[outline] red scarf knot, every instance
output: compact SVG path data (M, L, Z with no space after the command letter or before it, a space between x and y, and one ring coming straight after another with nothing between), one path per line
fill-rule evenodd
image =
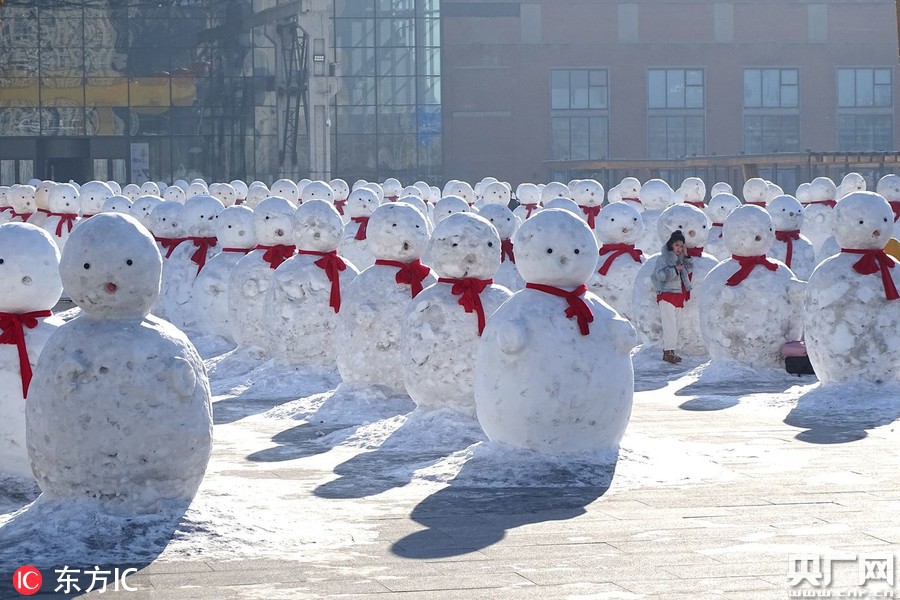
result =
M61 238L62 236L62 229L65 224L67 227L68 233L71 233L73 229L75 220L77 219L78 214L66 213L54 213L50 212L48 216L55 216L60 217L56 227L56 237Z
M593 230L595 227L595 219L599 214L601 210L602 206L587 206L579 205L579 207L585 215L589 226Z
M804 206L817 205L826 205L830 207L830 208L834 208L836 204L836 200L830 199L828 200L823 200L807 202Z
M253 248L234 248L228 247L230 248L222 248L222 252L238 253L242 253L246 254L250 252Z
M179 245L184 242L189 240L189 238L168 238L154 237L155 240L167 251L165 257L166 259L170 258L175 249Z
M245 199L246 198L236 198L235 203L236 205L240 205L244 203Z
M38 318L52 316L52 312L47 310L24 313L12 313L0 312L0 344L8 344L17 346L22 387L23 398L27 398L32 375L32 370L30 364L26 346L24 328L33 329L39 324Z
M857 272L863 275L868 275L877 273L880 271L887 301L900 298L897 290L890 273L890 269L895 267L893 259L880 249L841 249L843 253L859 254L863 257L853 265L853 269Z
M407 284L411 286L411 297L414 298L423 290L422 282L431 272L429 267L422 264L419 259L406 263L390 260L375 260L375 265L390 266L399 268L395 279L398 284Z
M389 202L395 202L398 200L399 196L385 196L384 199Z
M81 215L82 219L88 219L96 215L94 214L90 214L82 213Z
M530 218L534 210L538 207L538 203L524 203L521 205L525 208L526 212L526 219Z
M583 284L571 291L547 285L531 283L526 283L526 288L537 290L548 294L566 299L569 305L565 312L567 318L576 318L580 331L582 335L589 335L589 325L594 319L592 311L582 297L587 291L587 286Z
M11 218L21 218L23 222L28 220L34 213L19 213L14 210L16 209L12 209L11 212Z
M636 262L640 263L643 254L641 250L635 247L634 244L623 244L604 244L599 251L599 256L603 256L610 253L612 254L604 261L598 272L602 276L606 276L616 259L627 254Z
M702 247L695 247L691 248L689 247L685 247L688 255L693 258L697 258L702 257L703 252L704 248Z
M458 304L464 308L466 313L476 312L478 325L478 335L481 336L485 327L486 321L483 304L481 300L480 295L485 289L493 283L493 279L459 278L461 279L449 278L439 278L438 282L452 285L451 292L454 296L460 296Z
M193 242L194 245L197 249L191 257L191 261L198 265L197 271L198 275L206 263L207 255L209 248L217 246L217 237L189 237L188 239Z
M256 249L266 250L263 256L263 260L269 264L271 269L276 269L284 262L293 256L297 246L291 245L257 245Z
M512 263L515 264L514 246L512 240L509 238L501 240L501 262L505 262L507 260Z
M334 205L339 214L343 216L344 214L344 208L347 202L347 200L335 200Z
M894 214L894 221L897 222L900 218L900 201L893 201L889 203Z
M359 227L354 238L359 241L367 239L367 226L369 221L369 217L351 217L351 221L359 224Z
M777 263L770 260L766 255L748 256L744 256L732 255L732 259L738 262L740 266L739 270L727 280L726 285L731 286L736 286L745 280L750 274L756 266L762 266L771 271L776 271L778 267Z
M702 200L700 201L685 201L685 204L687 204L695 207L701 209L701 210L705 208L705 204Z
M6 212L8 211L12 212L12 207L8 206L3 206L5 207L0 207L0 213Z
M324 270L327 277L331 284L330 296L330 300L329 304L335 313L339 312L341 305L341 299L339 273L346 269L346 263L337 253L337 251L324 252L304 250L298 250L297 255L303 255L320 256L321 258L313 263L314 265Z
M799 240L800 236L800 230L775 230L775 236L776 240L786 243L786 255L785 264L790 268L792 263L793 245L793 240Z

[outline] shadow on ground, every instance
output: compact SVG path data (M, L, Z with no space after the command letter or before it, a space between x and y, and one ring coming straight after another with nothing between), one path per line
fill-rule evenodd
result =
M900 389L894 386L828 384L816 387L800 397L795 407L784 420L785 424L804 429L795 436L798 440L814 444L838 444L854 442L866 438L870 430L895 422L900 416Z
M740 401L738 397L734 396L722 396L710 395L708 396L700 396L686 401L678 407L684 410L700 412L704 412L724 410L736 406Z

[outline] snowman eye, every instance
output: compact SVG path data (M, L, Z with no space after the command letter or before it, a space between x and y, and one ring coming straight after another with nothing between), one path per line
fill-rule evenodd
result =
M487 247L493 247L493 243L489 241L487 245L489 246Z
M865 221L861 220L859 222L860 225L864 224L864 222Z
M269 220L270 218L270 216L266 216L265 219L265 220Z
M888 219L886 218L884 218L884 222L888 222Z
M615 220L615 218L611 218L610 221L610 222L614 222Z
M553 253L553 249L552 248L548 248L547 251L548 254L552 254Z
M575 255L580 254L580 250L579 249L575 249L574 252Z
M132 266L133 265L133 261L132 259L128 259L127 258L126 263L128 266Z
M0 259L0 265L4 264L4 259Z
M90 264L88 263L84 263L83 268L86 270L90 269Z

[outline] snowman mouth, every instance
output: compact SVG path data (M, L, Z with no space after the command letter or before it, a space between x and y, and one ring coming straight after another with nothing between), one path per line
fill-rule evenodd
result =
M762 237L758 235L754 238L756 242L761 241Z
M621 230L623 234L627 234L631 231L630 230L626 228L622 228L622 230Z
M693 238L694 237L696 236L696 232L694 231L689 231L688 234L688 236Z
M876 237L880 237L881 233L880 230L875 230L874 232L873 230L872 236L878 238Z
M24 285L28 286L32 284L32 278L29 276L24 276L21 281Z
M408 251L410 249L410 245L408 242L404 242L402 246L402 248L404 251Z
M276 232L275 232L278 237L283 237L284 235L284 230L282 229L277 229Z
M104 287L104 290L109 294L114 294L116 293L118 288L117 285L111 282L107 282Z

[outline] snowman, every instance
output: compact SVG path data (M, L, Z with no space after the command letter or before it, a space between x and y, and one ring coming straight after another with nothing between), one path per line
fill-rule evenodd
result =
M508 207L497 204L486 204L478 214L488 220L497 230L500 237L501 262L493 278L495 283L514 292L524 288L524 281L516 268L514 247L512 238L520 223L513 213Z
M516 190L516 196L519 204L514 210L515 216L522 222L541 210L540 203L541 193L537 185L530 183L521 183Z
M41 227L51 235L62 252L67 239L75 226L80 208L79 193L75 186L71 184L58 184L51 189L48 202L49 212Z
M277 268L267 291L264 306L264 320L269 328L269 353L285 364L335 367L335 324L341 308L343 293L359 273L356 267L339 256L337 250L342 238L344 226L340 215L330 201L320 199L304 200L294 215L294 229L297 253Z
M145 195L153 195L158 196L162 193L158 184L152 181L146 181L140 185L139 190L139 194L137 197L130 199L133 201L139 197Z
M254 226L254 215L252 210L242 204L225 208L217 214L214 220L214 229L221 251L210 258L193 283L191 298L195 308L196 328L201 333L217 335L233 342L229 318L227 293L230 276L233 269L241 259L254 250L257 244Z
M35 187L28 185L13 185L9 195L9 202L12 209L10 221L15 222L28 222L38 209L35 200Z
M444 187L442 196L449 196L454 195L462 198L471 206L475 204L476 200L476 196L473 188L468 182L457 180L451 180Z
M189 184L185 193L186 200L199 195L209 195L208 185L201 179L195 179Z
M345 224L349 222L349 218L344 215L344 210L348 198L351 191L349 186L345 180L338 178L331 180L329 184L334 194L333 202L335 207L341 216Z
M125 186L118 195L121 195L127 198L133 202L137 197L141 195L141 188L137 184L131 183Z
M877 383L900 380L900 338L896 335L900 326L900 271L896 260L882 250L893 226L893 214L890 206L884 198L873 192L859 191L845 196L837 202L834 211L834 233L843 251L818 265L807 285L807 306L805 322L806 344L810 360L821 382L859 380Z
M766 206L772 199L779 196L784 195L784 191L781 187L774 183L770 181L766 181L767 187L767 191L765 199L766 205L762 205L761 206L762 208L766 208Z
M165 201L153 208L150 215L150 230L158 244L164 260L168 259L179 245L187 240L183 222L183 214L184 206L180 203L172 201Z
M707 354L700 327L699 301L705 276L718 264L717 259L704 251L710 229L708 216L698 208L685 204L677 204L664 210L657 223L658 241L660 251L673 232L681 231L685 238L685 249L692 260L693 268L690 278L692 288L679 316L679 336L677 349L694 356L702 356ZM632 300L632 320L644 344L660 348L663 344L663 334L660 308L657 299L657 291L653 276L658 270L661 251L648 257L635 277Z
M374 264L375 258L368 246L367 229L370 216L380 204L377 194L369 188L360 187L349 194L345 208L345 215L349 220L344 230L344 236L340 248L342 256L360 269L364 269Z
M229 183L235 191L235 204L238 205L242 204L246 198L249 190L247 185L244 181L240 180L234 180Z
M860 173L854 172L846 173L837 188L836 198L839 199L848 194L858 191L866 191L867 186L865 178Z
M714 360L727 359L757 367L783 368L781 349L784 343L801 339L804 285L782 262L765 257L775 238L773 220L764 209L754 206L742 206L731 213L723 226L723 237L733 256L718 264L705 278L699 300L701 331L710 355Z
M120 195L114 195L107 199L100 210L104 213L109 212L116 212L124 214L131 214L133 202L127 197Z
M708 238L705 247L705 251L720 261L727 259L731 254L725 244L722 231L723 225L728 215L741 205L740 199L730 193L724 192L714 195L711 199L705 211L707 216L711 222Z
M212 418L209 386L203 362L185 335L168 323L148 314L159 290L162 260L152 237L133 217L115 213L96 215L73 232L62 255L60 270L63 284L82 311L78 317L60 326L48 341L35 369L26 410L27 446L32 469L43 493L50 498L94 498L129 512L157 512L161 502L192 500L203 478L212 448Z
M472 209L465 200L457 196L445 196L438 201L434 206L433 212L435 224L436 225L451 215L462 212L468 212Z
M313 181L305 185L300 195L300 202L303 203L315 199L323 200L333 204L334 200L334 191L326 181Z
M35 212L29 217L27 222L41 227L49 215L50 211L49 206L49 202L50 194L57 183L49 180L45 180L38 183L35 188L34 197L36 208Z
M706 193L706 186L702 179L698 177L686 177L683 181L679 189L681 192L684 203L691 205L701 210L706 208L704 201Z
M131 207L131 215L135 217L148 231L152 229L152 211L164 201L160 196L154 195L142 195L137 198Z
M186 202L187 197L183 189L178 186L174 185L166 188L162 195L163 199L169 202L176 202L182 204Z
M439 278L437 283L427 288L409 303L404 314L401 339L405 388L419 408L449 408L471 417L476 416L473 383L475 354L479 338L490 316L512 295L509 290L493 283L492 277L500 264L500 237L496 228L482 216L466 212L448 216L435 229L429 250L433 267ZM505 208L502 204L493 203L485 206Z
M554 181L545 185L541 190L541 203L545 208L548 201L558 198L572 199L571 191L565 183Z
M644 229L641 213L637 211L631 203L618 202L606 206L598 217L596 233L600 245L598 266L588 284L590 290L623 316L630 319L632 314L632 296L635 279L644 261L643 252L634 245L641 236Z
M483 187L483 191L480 198L475 207L479 212L485 206L491 204L501 205L505 207L509 205L511 198L511 193L509 188L501 182L495 180L487 183Z
M233 206L237 200L237 195L233 186L227 183L214 183L209 186L209 195L210 195L218 199L223 205L223 207Z
M79 193L79 199L82 217L81 222L101 212L103 206L107 199L115 195L114 191L104 182L95 180L88 182L81 186Z
M826 239L832 235L832 212L837 196L837 188L831 179L827 177L817 177L810 184L808 190L809 201L804 205L804 218L801 233L808 238L813 245L818 257L822 246Z
M60 298L62 287L58 267L61 253L50 235L38 227L23 223L8 223L0 226L0 334L0 461L0 473L31 478L31 474L26 447L25 409L34 367L48 338L63 321L52 315L51 310Z
M721 181L714 184L710 190L710 197L714 197L716 195L720 193L726 193L733 194L733 190L731 185L726 182L721 182Z
M585 179L574 182L569 188L572 195L572 200L577 204L590 228L597 234L597 218L601 210L605 195L605 191L602 185L594 179Z
M9 202L9 195L12 189L8 186L0 186L0 224L8 222L12 219L12 208Z
M797 278L807 282L817 263L815 252L810 241L800 233L803 220L803 207L797 199L789 195L781 195L771 200L767 207L775 228L775 240L767 255L784 263L793 271Z
M878 181L876 188L876 192L887 200L893 212L894 228L894 237L900 236L900 228L897 224L900 219L900 176L893 174L887 174Z
M674 192L666 182L660 179L651 179L642 186L639 195L641 205L644 209L641 215L644 226L644 230L636 244L642 251L649 254L658 251L659 243L656 222L664 210L675 203L675 197Z
M616 196L618 200L631 203L638 211L643 212L645 208L640 197L640 192L642 188L641 182L636 177L624 177L617 186Z
M747 204L765 208L768 198L768 183L763 178L750 178L744 183L743 190L743 194L744 204Z
M634 378L630 353L636 343L633 326L586 288L596 266L598 251L597 240L586 223L565 211L547 208L522 224L515 236L518 266L527 288L516 293L494 313L483 332L475 358L475 398L478 420L490 440L549 454L617 451L629 420L633 400Z
M403 187L400 181L395 178L389 178L384 181L382 188L383 190L383 196L381 200L383 202L396 202L399 197ZM453 181L451 180L448 185Z
M272 195L268 189L268 188L263 185L257 185L249 188L247 197L244 203L249 207L247 208L255 209L261 201L270 197L278 197Z
M232 328L232 338L238 345L263 349L269 347L267 326L263 319L266 294L276 269L293 255L296 249L292 233L294 208L288 200L280 197L269 197L258 204L254 211L254 229L258 244L256 248L240 260L232 269L227 288L228 318Z
M337 350L336 361L342 380L351 387L379 386L392 393L403 393L404 387L400 340L402 316L408 303L426 287L436 282L429 268L419 261L429 241L427 222L419 210L404 202L382 204L373 213L368 224L368 237L369 247L376 258L375 264L361 272L342 295L341 310L337 318L335 341Z
M192 302L192 291L195 280L205 266L207 261L220 251L214 228L216 215L225 208L216 197L201 194L188 199L183 208L182 217L186 231L187 241L177 247L165 264L162 282L162 304L166 318L181 329L195 329L198 318L196 308Z

